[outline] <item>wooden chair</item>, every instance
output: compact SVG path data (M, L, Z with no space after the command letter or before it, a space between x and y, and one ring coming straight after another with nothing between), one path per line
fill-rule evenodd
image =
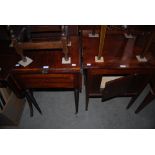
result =
M26 61L24 53L24 50L32 50L51 49L62 49L62 50L64 54L64 60L67 61L68 61L69 57L68 55L69 53L68 48L69 40L68 31L68 27L66 26L24 26L21 27L17 26L9 26L9 28L12 40L12 45L16 50L16 51L21 57L23 61Z

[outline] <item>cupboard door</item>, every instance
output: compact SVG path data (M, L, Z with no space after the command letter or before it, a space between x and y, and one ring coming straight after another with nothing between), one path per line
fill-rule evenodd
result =
M109 99L116 97L127 96L133 96L138 94L136 93L139 93L144 89L147 84L149 80L149 77L145 75L129 75L127 76L121 77L117 79L113 80L110 81L105 84L105 88L102 91L102 102Z

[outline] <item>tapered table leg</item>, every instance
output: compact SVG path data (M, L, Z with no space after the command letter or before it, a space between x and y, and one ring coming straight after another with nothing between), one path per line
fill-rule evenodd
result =
M87 74L87 70L84 70L84 77L85 91L85 110L88 111L89 98L88 93L88 83Z
M76 115L78 113L79 101L79 90L77 89L74 90L75 103L75 107L76 113L75 111Z
M37 110L38 110L41 115L42 113L42 112L34 97L32 93L28 88L25 92L25 95L28 101L30 109L30 114L31 112L33 117L33 104Z
M30 116L33 117L33 112L34 114L33 110L33 106L32 101L29 95L25 92L25 96L27 100L29 106L30 112Z
M138 108L136 109L135 113L138 113L142 110L149 104L150 104L153 99L155 99L155 97L150 91L149 93L145 98Z
M42 113L42 112L39 106L34 97L32 92L30 91L29 93L31 98L33 102L33 104L37 110L38 110L41 115Z
M0 108L2 111L3 107L2 104L0 102Z
M86 97L85 95L86 99L85 98L86 102L85 110L88 111L89 99L87 92L86 93ZM86 91L87 91L87 90L86 89Z
M128 109L133 105L133 104L138 97L139 93L138 95L133 96L130 101L127 107L125 108Z
M131 107L138 97L142 92L148 83L148 79L145 80L147 81L143 81L138 85L141 87L139 87L137 92L136 95L133 96L130 101L127 107L125 108L128 109ZM146 78L145 76L144 79Z

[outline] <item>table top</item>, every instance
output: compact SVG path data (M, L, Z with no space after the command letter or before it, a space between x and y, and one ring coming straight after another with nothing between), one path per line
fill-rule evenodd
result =
M13 71L17 73L36 73L41 71L44 65L45 66L49 66L49 73L64 72L79 72L81 64L80 63L80 53L79 38L77 37L71 37L71 45L69 48L69 57L71 57L71 64L62 64L62 57L64 57L64 52L63 54L62 50L57 49L51 50L46 50L32 51L34 50L24 52L26 56L32 59L33 61L31 64L26 67L18 66L17 68L17 66L13 68Z
M110 33L106 34L105 42L104 46L103 51L104 62L101 63L95 62L95 58L98 54L99 44L99 38L89 38L86 34L86 33L82 36L83 48L83 67L84 69L93 68L113 69L143 69L145 70L150 69L155 70L155 54L152 52L155 48L155 46L152 46L146 56L148 60L147 62L138 62L136 55L138 55L142 52L146 42L146 37L141 35L136 37L136 39L126 39L123 34L118 33L114 32L116 33Z
M32 51L26 51L25 54L27 56L34 60L33 61L31 64L26 67L20 66L16 66L16 65L20 59L21 60L20 56L15 53L14 51L10 52L1 52L0 55L0 80L7 80L8 76L10 75L11 71L14 71L16 73L29 73L33 72L34 73L39 71L42 70L43 66L49 66L49 73L51 72L53 73L62 72L79 72L80 70L81 65L80 58L79 38L77 37L72 37L71 40L71 44L72 44L69 48L69 57L71 57L71 64L62 64L62 58L64 55L62 51L60 50L54 50L48 51L50 50Z

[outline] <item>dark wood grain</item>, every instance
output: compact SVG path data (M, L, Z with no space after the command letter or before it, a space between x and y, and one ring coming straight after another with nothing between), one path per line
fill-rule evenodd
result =
M39 109L36 100L26 91L31 91L31 89L43 90L44 89L51 89L55 88L61 90L74 90L75 97L75 101L76 113L78 112L79 92L81 91L82 80L81 73L80 51L78 33L78 27L76 26L70 25L68 31L69 35L66 41L71 41L71 46L67 47L68 42L66 42L65 37L66 36L62 36L62 26L54 26L49 25L45 26L40 25L40 26L31 25L24 26L10 26L13 31L14 38L11 40L15 41L13 45L15 45L13 50L14 52L7 56L4 51L4 55L0 57L0 66L2 67L2 71L0 73L0 77L3 82L7 82L7 85L11 87L18 97L22 97L26 96L30 104L30 111L32 116L33 114L32 105L34 105L40 113L40 107ZM20 56L27 56L34 60L29 66L25 67L19 66L14 65L21 59ZM71 57L71 64L62 64L62 58L67 56ZM48 70L44 71L43 66L49 66ZM4 85L1 80L0 85ZM24 30L22 33L19 31ZM22 37L18 36L22 34ZM1 50L5 50L3 47ZM18 56L15 51L19 54Z
M103 49L104 63L96 63L95 60L95 56L97 56L99 48L99 38L93 38L83 37L83 67L86 68L109 68L114 69L112 68L119 69L120 67L120 65L126 65L127 70L128 69L134 68L144 68L142 69L149 68L154 68L155 64L155 59L152 59L145 63L141 63L137 61L136 56L136 55L140 55L143 50L143 44L138 43L138 40L135 44L134 47L131 47L126 43L131 40L129 40L125 39L123 35L118 35L107 35L105 40L105 44ZM133 49L130 53L130 57L128 57L128 52L124 52L128 49L126 49L126 45L128 45L128 48ZM90 62L91 66L87 66ZM125 62L124 60L125 58Z
M62 64L62 57L64 57L64 55L60 49L44 50L34 51L36 50L27 51L26 50L24 54L32 59L33 59L33 61L29 66L25 67L20 66L18 67L14 67L12 71L12 74L15 80L16 84L21 91L25 91L27 89L39 89L37 90L44 89L51 89L56 88L61 90L62 89L67 89L74 90L75 94L75 100L76 114L78 111L79 93L81 90L82 84L80 56L79 39L78 37L74 36L70 38L72 43L70 47L69 48L69 57L71 57L71 64ZM43 66L49 66L49 69L44 72L43 70Z
M16 73L42 73L42 70L43 66L49 66L49 73L57 73L75 72L79 72L81 63L80 62L80 56L79 41L78 37L72 37L71 39L72 45L73 46L69 47L69 57L71 57L71 64L62 64L62 58L64 55L60 49L44 50L37 51L33 50L29 51L25 51L24 54L32 59L33 59L33 61L29 66L25 67L20 66L18 67L14 67L13 71ZM76 66L72 66L72 64L76 64Z
M142 90L141 87L145 87L148 81L146 79L146 83L144 83L145 79L144 77L148 76L152 76L152 73L155 72L155 57L153 57L153 53L151 53L149 48L147 48L146 56L149 62L142 63L137 61L136 55L141 55L143 52L146 45L147 44L146 35L148 36L150 31L144 28L138 29L133 29L133 26L130 30L130 32L133 32L136 37L132 39L128 39L123 36L128 31L122 31L120 28L119 30L115 29L107 30L104 47L103 48L102 54L104 58L104 62L101 63L95 62L95 58L98 54L99 46L99 38L89 38L87 34L91 32L89 29L82 31L82 44L83 66L85 78L86 96L86 111L88 108L89 98L94 97L102 97L104 100L119 96L138 96ZM107 85L108 91L104 90L103 95L100 87L102 76L125 76L123 77L131 76L139 75L143 78L137 82L138 83L128 80L124 83L120 84L124 81L115 80L112 85ZM129 91L126 91L128 87L133 84L135 87ZM148 56L149 51L152 57Z

